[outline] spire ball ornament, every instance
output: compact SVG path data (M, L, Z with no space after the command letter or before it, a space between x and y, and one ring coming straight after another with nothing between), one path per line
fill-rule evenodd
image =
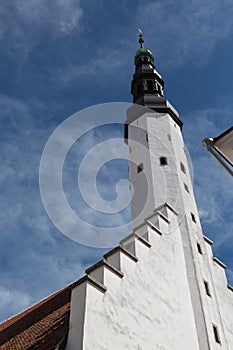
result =
M144 43L144 39L142 35L142 29L140 28L138 28L139 38L140 47L143 48L144 48L143 43Z

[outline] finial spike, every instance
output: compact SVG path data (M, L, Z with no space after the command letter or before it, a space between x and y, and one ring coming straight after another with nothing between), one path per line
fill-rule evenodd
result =
M144 39L142 35L142 29L140 28L138 28L139 38L140 47L143 48L144 46L143 47Z

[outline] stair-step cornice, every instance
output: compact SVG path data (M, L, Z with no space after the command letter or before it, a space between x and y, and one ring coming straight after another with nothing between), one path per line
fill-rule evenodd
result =
M160 234L158 235L162 235L162 234L161 230L148 220L147 219L147 223L155 232L156 230L156 233Z
M135 238L142 242L143 244L150 248L151 246L150 242L141 235L139 233L135 232L132 233L124 238L119 242L123 245L128 243L130 243L126 241L128 241L132 238Z
M124 273L118 269L113 266L105 260L102 260L98 262L92 266L85 270L87 271L84 271L88 274L89 274L93 271L100 267L102 267L102 266L107 268L112 272L121 278L125 277L124 276Z
M69 285L68 287L72 289L80 285L85 282L90 284L96 288L103 293L105 293L107 291L107 287L89 275L85 275L77 281L74 282Z
M106 258L106 259L111 255L119 251L120 251L130 258L132 260L136 262L138 261L138 258L133 254L121 246L118 246L114 248L105 254L104 253L104 258Z

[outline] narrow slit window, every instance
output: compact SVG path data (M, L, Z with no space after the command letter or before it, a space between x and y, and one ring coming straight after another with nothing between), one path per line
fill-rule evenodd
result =
M186 173L186 169L183 163L181 162L180 161L180 166L181 170L185 175Z
M184 187L187 193L188 192L189 194L189 189L186 183L184 183Z
M137 168L137 173L139 173L143 171L143 163L142 163L138 165Z
M163 166L167 165L168 163L168 161L166 157L160 157L160 165Z
M207 295L210 297L211 297L210 288L209 287L209 283L206 281L204 281L205 290Z
M215 325L213 325L213 330L216 343L221 344L220 335L219 334L218 327Z
M196 219L194 214L192 212L191 215L192 221L196 223Z
M148 143L148 133L146 133L146 140Z
M137 92L139 95L142 91L142 84L140 83L138 84L137 85Z
M198 253L202 255L202 249L200 243L197 243L197 247Z
M148 91L149 89L150 91L153 90L153 85L151 80L147 80Z

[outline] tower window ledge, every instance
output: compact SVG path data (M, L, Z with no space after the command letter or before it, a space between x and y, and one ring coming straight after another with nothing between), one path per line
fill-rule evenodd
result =
M227 266L221 261L217 258L215 257L213 257L213 261L223 268L226 269Z

